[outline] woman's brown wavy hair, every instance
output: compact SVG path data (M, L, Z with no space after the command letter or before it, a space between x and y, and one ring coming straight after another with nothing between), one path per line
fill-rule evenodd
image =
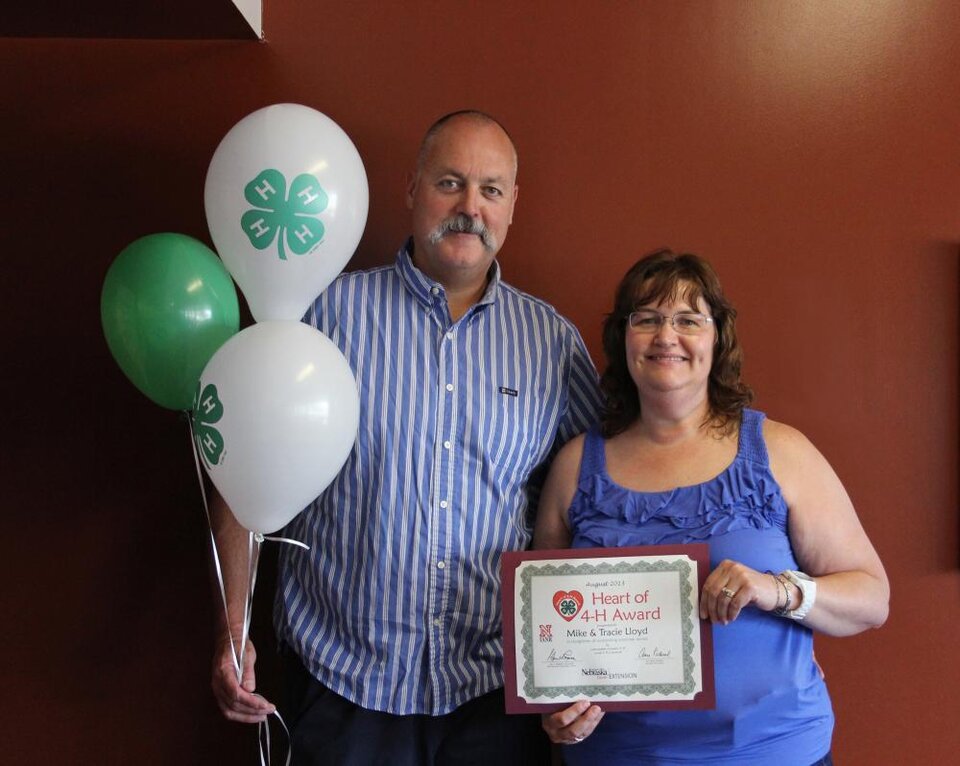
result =
M603 327L603 345L607 366L601 377L601 387L606 400L601 425L603 436L609 438L624 431L642 415L637 389L628 370L625 351L627 316L639 307L680 298L696 308L701 297L706 303L716 329L716 339L708 386L709 413L706 422L723 434L732 433L739 425L743 408L752 401L753 393L741 380L742 350L735 332L736 311L724 296L718 277L706 260L694 254L677 254L665 248L643 257L627 271L616 291L613 311L606 317Z

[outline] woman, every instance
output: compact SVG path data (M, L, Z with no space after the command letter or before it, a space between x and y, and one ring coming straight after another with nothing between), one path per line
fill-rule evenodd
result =
M542 719L552 742L561 743L567 764L749 764L785 766L829 765L833 715L825 684L813 656L812 631L843 637L883 624L888 614L889 586L882 564L859 522L848 495L827 461L801 433L746 407L753 395L740 380L741 352L734 329L735 311L724 297L716 274L702 258L663 250L643 258L628 271L617 290L614 309L604 324L603 341L608 366L601 380L607 404L601 428L569 442L555 460L542 494L535 535L536 548L601 547L709 542L712 569L701 593L700 616L714 623L716 710L607 714L585 700Z

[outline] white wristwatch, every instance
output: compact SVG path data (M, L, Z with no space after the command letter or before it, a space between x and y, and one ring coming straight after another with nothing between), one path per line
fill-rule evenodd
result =
M799 621L803 620L811 610L816 599L817 586L815 580L803 572L792 570L786 570L780 573L796 586L801 592L801 602L795 609L784 612L783 615L791 619Z

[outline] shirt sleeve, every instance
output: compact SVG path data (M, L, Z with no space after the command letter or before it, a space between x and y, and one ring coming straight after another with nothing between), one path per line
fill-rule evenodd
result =
M579 332L572 324L566 322L566 339L567 379L565 408L558 427L555 441L550 455L551 459L567 441L594 426L599 422L602 404L598 374L596 369Z
M553 443L546 459L532 471L527 486L528 510L528 521L532 526L538 505L540 493L551 463L556 454L567 441L588 430L599 422L602 402L598 374L579 332L573 324L566 320L562 320L562 335L565 382L561 416L557 428Z

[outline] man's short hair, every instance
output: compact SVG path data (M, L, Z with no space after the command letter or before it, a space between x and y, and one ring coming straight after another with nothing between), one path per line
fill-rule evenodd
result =
M424 136L420 146L417 158L417 170L421 169L433 138L443 129L446 124L455 119L466 118L481 123L493 124L500 128L508 139L513 150L515 173L518 169L518 153L514 141L502 123L487 113L476 109L464 109L448 113L439 118L429 127Z

